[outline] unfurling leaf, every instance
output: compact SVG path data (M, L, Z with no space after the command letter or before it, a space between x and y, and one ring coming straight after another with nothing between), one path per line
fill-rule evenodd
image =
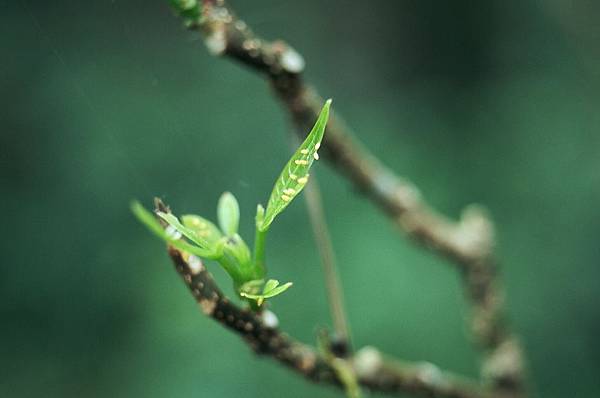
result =
M232 236L238 232L239 220L240 215L238 202L230 192L224 192L221 196L218 202L217 210L218 222L224 234L228 236Z
M265 232L277 215L282 212L304 187L308 180L309 176L308 172L314 161L319 158L318 152L328 119L331 100L327 100L321 111L315 124L311 131L301 145L293 155L284 168L276 182L268 202L267 208L262 223L258 229Z
M263 279L258 279L260 280L251 280L247 282L246 282L240 286L240 292L244 292L250 294L254 294L259 293L261 288L264 284L265 283Z
M252 290L256 291L258 282L262 283L262 281L250 281L254 283L245 289L241 289L240 294L243 297L251 299L256 301L259 307L267 299L279 295L292 286L291 282L286 283L280 286L278 280L270 279L264 285L262 294L252 293Z
M179 219L172 214L168 213L158 212L156 214L174 228L186 238L198 246L205 249L209 249L212 245L204 238L199 236L193 229L187 227L180 223Z
M182 232L173 227L173 231L167 231L160 223L157 219L156 215L147 210L138 202L135 201L131 203L131 209L137 219L156 235L176 248L201 257L208 258L214 258L214 253L204 248L195 246L188 243L181 239L180 240Z
M294 284L292 282L288 282L284 284L276 287L269 291L263 293L264 298L270 298L278 295L282 293Z
M269 280L268 280L264 286L263 290L263 294L267 292L269 292L274 289L279 285L279 281L277 280L271 279Z
M218 227L208 220L196 215L182 215L181 218L182 224L186 227L193 230L199 237L204 238L207 242L212 243L216 243L221 237L222 239L222 234Z

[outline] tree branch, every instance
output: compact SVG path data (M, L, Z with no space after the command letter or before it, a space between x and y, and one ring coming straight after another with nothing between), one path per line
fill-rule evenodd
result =
M270 318L246 308L241 308L227 298L216 284L212 276L199 258L168 245L168 252L178 272L188 287L203 313L239 335L251 348L257 354L270 357L309 380L317 383L330 384L343 390L344 384L333 365L311 347L295 340L280 331L277 326L278 322L272 313ZM350 359L334 358L348 364L361 385L375 391L401 394L408 391L423 397L458 398L489 398L487 392L475 383L441 371L431 364L410 364L386 359L373 347L365 347ZM155 210L170 214L170 208L159 199L155 198ZM164 228L169 227L164 220L158 219Z
M168 251L177 271L181 276L199 305L203 313L237 334L248 344L255 353L272 358L312 382L332 385L339 388L343 386L334 369L314 348L299 342L281 332L275 325L249 309L242 309L226 297L218 287L211 275L199 259L169 246ZM380 354L372 348L362 350L349 361L356 373L360 384L374 391L393 393L403 393L408 391L424 397L463 398L487 398L485 392L474 383L460 380L457 376L439 372L432 376L431 365L426 366L406 364L400 367L383 360Z
M291 339L280 332L277 328L267 324L259 315L247 308L243 309L230 301L220 290L207 270L199 259L169 246L169 254L176 268L198 303L200 308L205 315L209 316L227 328L240 335L256 354L271 356L296 372L313 381L337 384L339 383L333 371L316 353L312 348Z
M465 290L473 308L472 329L483 351L482 373L494 392L500 397L524 397L524 376L523 353L518 341L508 328L503 313L504 304L503 293L497 278L497 265L492 255L494 243L493 225L484 211L476 207L466 208L458 222L452 221L435 211L425 202L417 188L410 182L393 174L370 153L352 138L352 134L339 117L331 114L322 148L326 158L362 192L382 208L409 237L453 261L464 276ZM236 17L224 0L205 0L200 4L195 2L191 11L189 3L174 1L189 27L203 32L207 47L213 54L227 56L265 76L290 115L301 137L310 130L323 101L313 88L304 83L301 75L304 68L304 60L295 50L282 41L269 42L255 35L245 22Z
M386 357L373 347L367 346L358 351L354 358L355 371L364 386L377 386L378 391L401 394L406 393L436 397L458 397L462 398L491 397L490 392L473 382L466 379L441 370L436 366L428 362L413 364Z
M333 342L335 347L334 351L336 355L345 357L351 349L351 335L345 309L343 291L337 268L337 263L329 231L325 217L318 180L314 172L309 182L305 187L304 196L316 246L320 256L331 315L335 333Z

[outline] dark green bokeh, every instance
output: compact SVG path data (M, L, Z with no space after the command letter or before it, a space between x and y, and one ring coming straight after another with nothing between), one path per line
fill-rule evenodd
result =
M162 245L134 220L127 205L135 197L149 205L152 197L159 194L178 212L194 212L213 217L218 196L227 189L235 193L242 205L241 233L250 237L255 204L267 200L273 181L289 153L287 120L263 80L239 66L208 55L197 35L185 31L164 2L130 1L0 1L1 167L3 218L0 278L0 396L15 397L213 397L340 396L336 391L309 384L270 361L254 357L239 339L202 316L173 270ZM394 169L415 181L432 204L453 217L469 202L485 203L495 218L511 317L527 348L535 392L543 397L600 396L598 284L600 277L600 150L599 7L592 1L298 1L234 1L239 13L262 35L289 40L308 59L307 75L352 125L362 141ZM442 260L402 239L392 224L322 162L317 167L340 266L355 343L374 345L407 360L428 360L454 371L476 375L478 355L470 344L463 321L468 313L456 272ZM294 281L294 287L272 302L285 330L310 343L318 327L329 324L321 273L303 203L299 200L275 223L267 246L271 276Z

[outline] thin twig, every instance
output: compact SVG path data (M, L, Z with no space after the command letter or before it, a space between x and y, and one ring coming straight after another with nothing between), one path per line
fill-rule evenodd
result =
M386 357L373 347L367 346L358 351L354 357L355 371L363 386L368 387L378 386L378 390L390 393L422 395L424 390L432 392L432 397L450 396L464 398L484 397L489 398L493 396L489 390L481 388L478 384L465 378L443 371L436 366L428 362L410 363Z
M342 289L337 269L336 260L322 205L321 194L316 176L313 172L310 182L306 186L304 191L310 220L317 248L320 254L321 260L331 313L337 342L347 346L350 342L350 331L346 315Z
M332 348L337 355L345 356L350 348L351 335L345 309L343 292L337 267L335 253L327 224L319 185L316 173L313 173L309 182L305 187L304 196L311 226L313 231L314 238L320 257L331 315L335 334ZM294 136L292 139L294 149L299 145L298 138Z
M301 374L312 381L333 384L339 384L334 372L326 362L310 347L295 341L280 332L275 325L269 323L248 308L242 309L228 299L218 287L210 274L199 259L169 246L169 254L174 263L176 268L198 303L200 308L205 315L209 316L227 328L242 336L244 340L257 354L271 356L286 366Z

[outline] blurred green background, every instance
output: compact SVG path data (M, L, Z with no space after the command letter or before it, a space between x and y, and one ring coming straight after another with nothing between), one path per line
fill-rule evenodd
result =
M149 205L153 195L161 196L177 211L213 216L219 193L231 189L242 203L242 231L250 241L255 203L266 201L273 181L289 153L289 122L262 79L235 64L208 55L199 36L186 31L164 1L5 1L0 1L0 43L4 54L0 63L0 169L3 218L0 278L0 397L272 397L341 396L337 391L309 384L268 360L256 358L239 339L202 315L170 264L162 245L134 220L127 206L134 197ZM600 244L600 46L600 4L595 1L496 0L492 1L239 1L232 2L241 16L263 36L288 40L307 58L307 76L354 128L358 137L390 167L413 180L432 204L455 218L464 205L475 202L487 205L496 221L510 316L526 347L537 397L600 397ZM399 357L415 361L428 360L450 370L476 376L478 359L463 321L469 315L457 273L446 262L404 240L392 224L322 162L317 167L340 267L356 346L371 344ZM313 342L317 327L329 325L324 288L303 201L298 201L275 223L267 246L271 275L296 285L272 303L285 330L306 342Z

